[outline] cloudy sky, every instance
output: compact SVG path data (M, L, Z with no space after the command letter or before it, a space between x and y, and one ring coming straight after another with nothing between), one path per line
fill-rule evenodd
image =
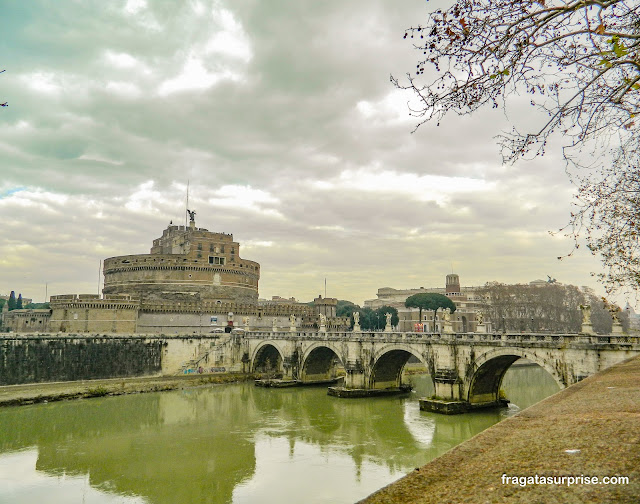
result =
M543 158L503 167L494 136L511 125L540 121L534 110L513 99L508 114L488 108L471 117L448 116L439 127L430 123L411 133L417 121L408 114L407 103L412 97L393 89L389 75L400 77L415 67L418 54L403 37L405 28L419 23L434 4L423 0L381 1L136 0L4 2L1 24L0 99L10 105L0 109L0 295L13 290L41 302L47 294L97 293L100 260L115 255L147 252L169 222L184 222L187 180L197 226L233 234L241 244L241 256L261 263L260 296L293 296L304 302L323 292L326 277L328 295L361 303L385 286L400 288L443 286L445 274L455 270L465 285L481 285L488 281L522 283L552 275L561 282L599 287L589 273L601 269L597 260L584 252L560 262L556 258L572 250L568 239L548 234L567 223L573 191L557 148Z

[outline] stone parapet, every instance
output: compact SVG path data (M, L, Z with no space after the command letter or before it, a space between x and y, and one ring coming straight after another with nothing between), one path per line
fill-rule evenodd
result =
M51 310L62 309L69 309L74 308L83 309L87 308L96 309L104 308L119 309L138 309L140 305L140 300L138 297L126 295L108 295L101 299L98 295L62 295L58 296L51 296L50 301Z
M231 312L240 315L253 315L272 316L307 315L311 316L314 312L312 307L301 304L294 304L288 305L284 304L258 305L246 303L203 301L186 302L152 301L145 301L140 304L140 309L147 312L169 312L192 313L227 313Z

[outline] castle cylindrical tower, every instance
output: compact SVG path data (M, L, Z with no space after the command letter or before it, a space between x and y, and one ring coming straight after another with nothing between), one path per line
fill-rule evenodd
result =
M149 254L143 254L112 257L104 260L104 294L126 294L139 296L144 300L176 300L178 295L197 296L200 300L225 301L257 304L260 266L257 262L241 259L239 252L240 244L233 241L233 234L215 233L191 225L189 226L170 226L164 230L162 237L155 240Z

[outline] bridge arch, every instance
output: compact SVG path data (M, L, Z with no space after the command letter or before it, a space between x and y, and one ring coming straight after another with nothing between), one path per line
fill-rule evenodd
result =
M316 343L307 348L303 354L301 364L301 372L300 377L302 381L306 381L327 380L336 378L338 369L344 366L343 358L337 348L327 343Z
M263 342L256 347L251 358L251 372L266 373L272 373L276 374L283 372L283 363L284 359L282 350L273 342Z
M566 381L553 364L549 360L537 355L529 349L513 348L502 348L487 352L475 359L476 368L468 377L468 394L467 399L470 404L496 403L500 399L499 394L501 384L506 372L513 363L521 358L526 358L546 370L554 379L561 390L567 386Z
M409 359L413 356L417 358L425 367L429 368L428 364L425 360L424 356L407 344L384 345L372 358L372 364L369 382L369 388L375 389L396 388L401 385L401 380L402 372Z

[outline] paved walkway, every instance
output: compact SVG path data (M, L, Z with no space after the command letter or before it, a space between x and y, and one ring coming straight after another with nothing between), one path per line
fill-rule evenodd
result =
M43 383L5 386L0 386L0 406L12 406L54 401L85 398L109 395L119 395L135 393L172 390L211 384L234 382L253 378L246 375L224 374L185 375L175 376L122 378L78 381L70 382Z
M640 504L640 358L635 358L598 373L493 426L396 482L363 500L362 504L528 503L561 504L611 503L622 504ZM503 483L503 475L535 477L567 476L628 477L629 484L608 485L579 483L559 485Z

